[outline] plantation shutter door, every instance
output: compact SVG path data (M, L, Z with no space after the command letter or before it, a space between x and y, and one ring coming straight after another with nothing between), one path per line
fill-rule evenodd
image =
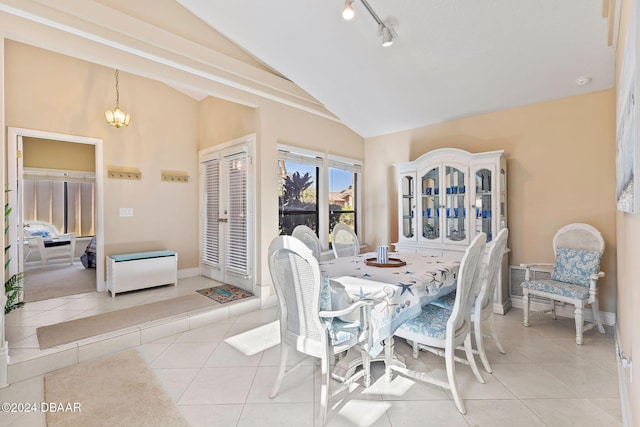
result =
M220 211L220 163L219 159L213 159L203 163L204 196L205 198L204 202L206 213L204 217L203 244L201 255L201 259L202 263L210 266L216 267L220 265L220 229L218 220Z
M228 220L226 266L229 271L244 276L250 275L248 257L249 234L248 231L248 178L249 154L244 152L225 157L226 165L228 200L227 206L228 212L227 216Z

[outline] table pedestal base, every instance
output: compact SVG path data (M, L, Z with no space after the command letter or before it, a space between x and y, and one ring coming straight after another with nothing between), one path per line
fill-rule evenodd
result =
M337 362L331 374L332 378L340 382L344 382L354 374L358 367L362 365L362 359L360 351L351 350L342 358ZM403 368L407 368L403 356L394 354L390 364ZM371 359L371 362L385 362L385 357L384 352L376 357ZM365 379L365 382L370 382L370 380Z

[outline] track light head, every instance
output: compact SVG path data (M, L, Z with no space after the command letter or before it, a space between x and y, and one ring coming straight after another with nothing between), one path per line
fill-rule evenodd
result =
M342 12L342 15L345 20L349 20L353 19L355 13L354 12L352 4L354 0L345 0L345 5Z
M382 38L382 46L385 47L391 46L393 44L393 40L396 35L395 31L389 26L384 24L381 24L379 28L379 34Z

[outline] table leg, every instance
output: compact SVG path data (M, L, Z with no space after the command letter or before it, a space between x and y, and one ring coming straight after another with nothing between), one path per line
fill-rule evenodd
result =
M384 339L385 367L385 377L387 382L391 382L392 378L392 372L391 367L394 354L394 341L393 336Z

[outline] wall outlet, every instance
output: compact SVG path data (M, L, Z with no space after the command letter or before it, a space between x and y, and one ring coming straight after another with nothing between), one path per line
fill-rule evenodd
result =
M133 217L133 208L121 208L120 207L119 212L120 217Z

